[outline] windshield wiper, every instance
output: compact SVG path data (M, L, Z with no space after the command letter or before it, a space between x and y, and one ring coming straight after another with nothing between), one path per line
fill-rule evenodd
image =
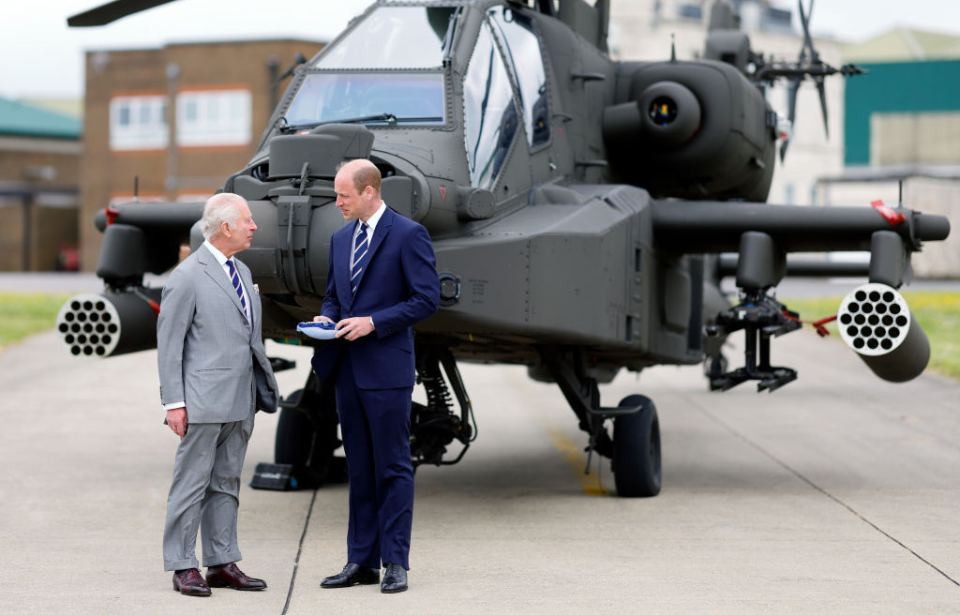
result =
M433 117L396 117L394 114L388 113L381 114L306 123L281 126L279 130L284 134L288 134L305 130L309 130L317 127L323 125L339 123L361 123L384 122L391 126L395 126L399 123L413 123L442 122L443 118L439 116Z

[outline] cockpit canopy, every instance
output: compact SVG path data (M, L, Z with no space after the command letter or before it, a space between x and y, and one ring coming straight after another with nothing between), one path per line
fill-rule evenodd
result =
M550 139L547 80L539 39L533 18L519 7L495 6L486 9L460 88L444 81L454 78L450 60L458 25L469 6L386 5L375 6L346 34L321 53L310 64L296 94L285 113L286 132L334 122L358 122L371 126L433 126L449 124L451 109L459 109L460 101L446 100L450 92L462 92L464 146L472 186L488 189L494 185L518 133L526 136L526 145L533 151L546 145Z
M453 37L455 7L381 6L373 10L354 28L310 64L308 73L285 115L288 125L302 126L339 121L357 121L412 124L444 124L446 120L446 103L442 67Z

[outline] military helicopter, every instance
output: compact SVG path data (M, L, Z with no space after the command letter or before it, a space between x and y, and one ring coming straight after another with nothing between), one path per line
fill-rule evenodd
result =
M786 253L870 250L869 283L845 301L839 313L845 338L882 379L906 381L925 369L930 345L897 290L910 275L910 253L949 235L948 219L903 208L770 206L767 200L783 120L764 98L764 87L786 78L793 89L807 77L821 85L830 73L857 74L857 67L833 68L818 59L802 7L805 47L797 63L774 63L753 52L728 1L713 4L704 57L694 61L616 62L606 52L610 1L500 0L380 1L372 5L315 57L298 67L249 164L224 180L223 190L245 196L261 229L242 255L262 293L264 336L279 342L322 344L295 336L296 325L319 313L326 282L330 235L345 223L335 205L334 168L343 159L369 158L383 173L382 197L396 211L425 225L433 239L441 288L441 309L417 328L416 367L427 401L411 408L411 447L415 465L459 463L477 434L473 408L456 362L525 364L532 379L557 383L588 438L588 451L612 459L617 493L625 497L654 496L661 490L660 434L656 405L644 395L630 395L615 406L601 405L599 387L623 369L637 371L658 364L706 365L710 388L723 391L749 380L770 392L796 379L795 370L771 365L771 338L799 329L798 316L776 300L773 291L788 272L831 273L826 267L787 260ZM181 243L199 247L201 203L130 204L100 211L95 222L105 234L97 269L106 291L69 300L58 317L59 333L73 354L104 357L156 347L156 318L161 289L143 286L144 273L161 273L176 265ZM302 389L286 395L276 437L276 462L292 465L302 484L318 485L329 478L340 442L332 388L311 375ZM103 24L171 0L118 0L69 19L74 26ZM746 335L745 366L727 371L721 343L739 329ZM733 274L740 294L735 306L719 291L719 277Z

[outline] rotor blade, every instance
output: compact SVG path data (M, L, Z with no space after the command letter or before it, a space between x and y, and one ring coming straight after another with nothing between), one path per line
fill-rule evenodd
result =
M790 79L787 92L787 116L792 126L795 122L796 110L796 105L799 88L803 78L802 76L795 76Z
M784 139L781 145L779 155L781 164L783 164L785 157L785 155L789 145L790 139Z
M824 79L821 77L816 79L817 86L824 123L825 131L827 139L829 138L828 116L826 98L825 92Z
M811 0L810 9L810 13L805 13L802 2L802 0L798 0L798 4L804 36L804 45L803 50L809 49L812 57L815 55L812 39L809 30L810 15L812 15L813 4L813 0Z
M69 17L67 21L69 27L84 27L105 25L122 18L143 11L174 1L175 0L115 0L84 12Z

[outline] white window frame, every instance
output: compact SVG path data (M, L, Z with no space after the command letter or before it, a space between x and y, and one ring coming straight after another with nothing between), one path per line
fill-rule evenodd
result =
M179 93L177 97L177 142L180 147L234 146L247 146L251 141L252 93L246 89L232 89L230 90L190 90ZM188 105L195 105L196 116L188 120L186 110Z
M112 97L110 101L109 118L109 138L111 151L130 151L163 149L167 147L169 138L169 129L166 120L165 104L168 98L164 95L126 95ZM120 118L125 109L127 113L127 124L121 124ZM148 122L141 122L145 111L148 116Z

